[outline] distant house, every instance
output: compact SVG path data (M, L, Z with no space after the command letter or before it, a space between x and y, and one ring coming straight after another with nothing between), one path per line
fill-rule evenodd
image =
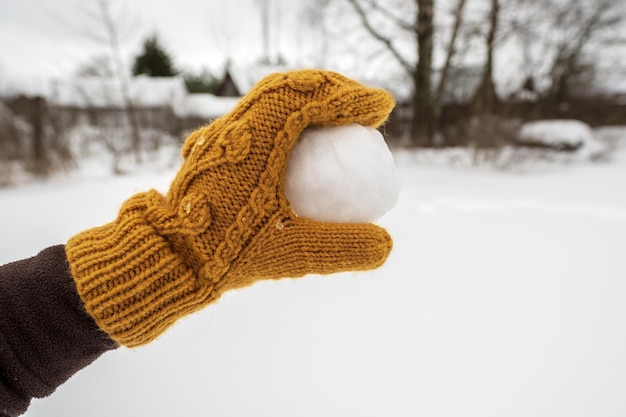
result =
M227 70L223 78L216 91L216 95L222 97L240 97L243 95L239 88L238 84L234 80L230 70Z
M179 113L184 129L188 130L209 122L228 113L235 107L242 97L250 91L254 85L270 73L287 71L287 67L283 66L262 65L250 66L240 66L228 65L228 66L220 84L217 89L215 94L188 94L183 111Z
M267 65L263 64L244 66L240 66L229 64L224 75L223 79L216 92L216 96L227 97L241 97L248 93L256 83L265 77L273 73L286 71L290 68L284 65Z
M237 74L237 82L229 81L230 76L226 77L222 84L228 93L223 95L203 94L192 94L188 92L182 77L157 77L139 76L129 79L128 89L131 104L141 129L152 129L169 132L173 134L180 134L217 118L229 112L241 98L239 92L252 87L253 78L249 78L241 69ZM54 84L48 102L50 107L65 126L87 125L105 127L120 127L129 126L128 112L119 81L114 78L92 77L83 77L59 81Z
M78 125L89 125L106 127L121 126L128 126L130 122L128 117L127 104L131 105L141 128L157 129L174 133L178 130L178 119L184 115L188 93L182 77L155 77L139 76L130 79L128 83L128 95L131 103L126 102L120 83L116 78L96 77L81 77L57 82L53 85L52 92L49 98L49 105L56 113L63 123L69 126Z

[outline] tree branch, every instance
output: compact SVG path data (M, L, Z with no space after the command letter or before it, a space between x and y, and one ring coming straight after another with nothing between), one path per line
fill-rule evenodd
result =
M414 65L405 59L393 45L391 40L383 35L374 28L368 18L364 10L357 0L347 0L353 7L357 13L364 27L370 35L383 44L384 44L387 49L396 59L405 71L411 76L414 72Z
M446 53L445 63L442 69L441 74L436 90L434 101L436 111L439 111L442 102L444 89L446 84L452 60L456 52L456 41L463 21L462 16L466 1L467 0L459 0L454 13L454 23L450 39Z
M407 22L391 13L388 8L383 8L374 0L370 0L370 7L384 16L395 24L400 28L407 31L415 33L416 29L415 24L413 23Z

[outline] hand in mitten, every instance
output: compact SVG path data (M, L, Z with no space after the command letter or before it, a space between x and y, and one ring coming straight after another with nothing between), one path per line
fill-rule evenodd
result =
M110 337L121 344L132 347L150 342L180 318L205 306L218 298L224 291L249 285L260 279L270 279L376 268L384 262L391 249L392 241L386 230L372 224L326 223L298 217L292 212L283 190L288 156L300 134L307 126L359 124L376 128L386 120L394 104L390 95L382 90L369 88L335 73L322 71L297 71L268 76L253 88L232 112L190 135L183 148L184 162L165 197L154 190L135 195L125 202L114 222L80 233L67 243L66 252L77 287L87 311Z

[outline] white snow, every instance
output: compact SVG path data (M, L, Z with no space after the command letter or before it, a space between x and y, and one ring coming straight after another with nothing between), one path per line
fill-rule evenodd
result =
M340 126L318 126L305 129L293 148L288 161L285 184L285 194L294 212L299 216L327 222L362 223L372 222L380 218L396 204L400 190L400 180L394 164L393 157L381 133L376 129L355 124Z
M186 109L185 114L188 116L192 116L202 118L209 120L225 115L233 109L237 105L241 98L239 97L223 97L212 94L204 93L197 93L195 94L188 94L186 102Z
M524 174L464 166L448 167L405 155L395 160L404 183L398 204L379 221L394 237L394 250L385 265L376 271L260 283L252 287L225 295L219 302L181 321L153 344L133 351L121 349L108 353L70 379L49 398L35 401L26 417L195 416L393 416L620 417L626 415L626 335L624 323L626 316L626 169L625 134L611 162L593 164L578 162ZM121 202L134 192L156 187L164 192L176 170L113 178L91 168L91 174L0 191L0 235L3 240L0 263L32 255L47 245L61 243L78 231L113 219Z

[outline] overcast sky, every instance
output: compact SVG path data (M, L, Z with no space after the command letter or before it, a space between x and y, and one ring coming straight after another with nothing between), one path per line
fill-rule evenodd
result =
M366 38L342 39L355 23L345 12L332 11L334 35L323 39L321 32L313 27L312 19L303 9L319 7L318 1L306 0L108 0L112 14L123 30L122 46L126 67L130 68L133 58L140 52L143 41L153 33L157 33L163 45L173 58L178 69L197 70L206 66L218 76L229 59L239 66L258 61L263 55L260 3L267 2L270 6L270 55L275 57L278 51L285 56L290 64L300 66L323 66L343 72L349 76L376 79L382 77L404 79L402 71L388 54L381 54L381 45ZM111 51L104 43L95 41L88 33L104 34L103 26L93 12L97 10L97 0L0 0L0 95L20 91L31 93L47 93L53 79L72 77L80 67L93 62L95 57L108 55ZM500 87L517 88L529 73L541 73L541 69L524 68L523 55L516 45L498 48L496 59L496 80ZM614 51L606 50L596 57L596 61L609 76L606 69L625 68L623 46ZM540 56L533 65L547 62ZM483 55L478 47L478 59L482 60ZM413 45L409 44L408 51L413 53ZM445 16L445 10L438 15Z
M126 27L128 34L122 39L124 57L128 62L140 51L142 42L151 33L157 32L179 68L198 69L205 66L219 72L228 58L239 63L253 62L263 55L259 0L240 0L234 1L212 0L135 0L131 1L109 0L112 14ZM0 0L0 91L23 89L30 91L45 91L50 79L69 77L81 66L92 61L94 56L107 54L109 50L105 45L92 39L86 32L103 33L103 29L89 15L88 10L97 10L95 0ZM273 36L282 38L281 52L286 55L303 53L294 46L303 40L289 33L297 28L298 16L296 6L302 1L271 0L277 10L273 14Z

